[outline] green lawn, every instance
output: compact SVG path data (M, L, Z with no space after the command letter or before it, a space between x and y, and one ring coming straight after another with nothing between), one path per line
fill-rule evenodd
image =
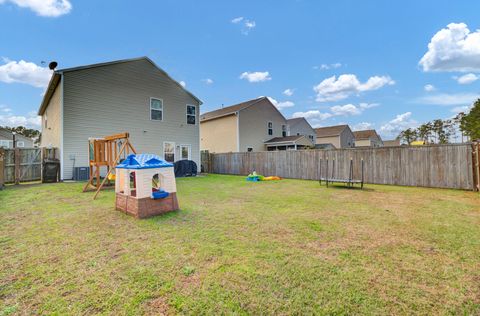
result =
M367 185L365 190L320 187L316 181L286 180L274 182L248 183L243 177L210 175L203 177L177 180L180 211L146 220L138 220L114 210L114 192L104 190L96 201L92 200L93 193L81 193L82 183L68 183L10 187L0 193L0 315L31 314L155 314L382 314L480 314L480 195L472 192Z

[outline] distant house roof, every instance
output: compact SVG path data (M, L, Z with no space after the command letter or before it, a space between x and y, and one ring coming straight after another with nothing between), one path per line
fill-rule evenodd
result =
M348 129L348 125L335 125L337 126L332 126L316 128L315 130L317 138L318 137L326 137L339 136L347 127Z
M353 133L355 137L355 139L360 140L365 139L376 138L381 139L379 135L377 134L375 130L363 130L359 131L354 131Z
M203 114L200 115L200 121L205 121L230 115L231 115L239 111L249 107L263 100L268 99L267 97L261 97L254 99L250 100L237 104L221 108L213 111L207 112Z
M294 142L300 139L306 137L303 135L297 135L293 136L277 137L271 139L264 142L266 144L277 143Z
M396 140L387 140L383 141L384 146L387 147L391 147L400 146L401 144L400 145L400 140L398 139L394 139Z
M3 140L12 140L13 142L13 134L9 130L0 127L0 139ZM26 137L17 133L16 136L16 141L28 141L33 142L33 139Z
M295 118L287 119L287 123L296 123L301 121L304 120L306 121L307 120L303 117L297 117L299 118Z
M130 153L124 161L116 166L116 168L125 169L143 169L160 168L173 167L173 164L169 163L162 159L158 156L153 154L140 154L136 155Z
M53 73L38 112L38 115L43 115L48 104L54 92L60 81L61 77L63 73L76 71L93 68L107 66L116 64L125 63L143 60L147 61L163 73L177 85L198 102L202 104L203 102L190 92L178 82L168 75L168 73L154 63L149 57L143 56L144 57L133 58L93 64L75 67L56 70Z

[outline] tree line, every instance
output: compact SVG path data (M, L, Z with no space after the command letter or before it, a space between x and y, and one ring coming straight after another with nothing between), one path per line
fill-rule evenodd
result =
M398 137L403 143L410 144L415 141L422 141L426 144L445 144L458 141L460 137L462 142L469 140L476 140L480 139L480 99L478 99L468 113L460 112L454 118L444 120L438 119L422 124L416 128L409 128L401 132Z

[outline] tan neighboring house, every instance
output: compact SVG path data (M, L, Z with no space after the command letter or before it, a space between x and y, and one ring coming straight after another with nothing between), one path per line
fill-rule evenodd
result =
M384 146L381 138L377 133L375 130L362 130L360 131L354 131L353 133L355 137L355 147L371 147L375 148Z
M199 113L202 102L171 77L147 57L122 60L58 70L54 71L38 113L42 119L42 131L41 146L51 146L60 148L61 170L61 179L71 179L74 167L88 167L88 156L87 143L89 138L95 138L123 132L130 132L130 140L138 153L149 153L156 154L174 161L185 159L194 160L200 167Z
M401 146L400 141L400 139L396 139L392 140L387 140L383 141L384 147L392 147Z
M256 99L251 100L202 114L200 120L201 149L216 153L229 152L240 152L274 150L298 149L311 146L311 142L303 135L293 137L288 135L288 128L287 121L267 97L261 97Z
M316 148L327 148L332 146L335 148L350 148L355 147L355 138L353 133L348 125L337 125L335 126L321 127L315 129L316 135Z
M13 133L8 130L0 127L0 148L14 148L13 141ZM16 147L21 148L33 148L34 146L34 140L30 138L26 137L22 135L17 134L16 133L15 138Z

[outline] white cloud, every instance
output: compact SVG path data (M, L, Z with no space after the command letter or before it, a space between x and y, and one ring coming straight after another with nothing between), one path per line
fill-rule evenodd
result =
M16 115L12 113L11 109L4 105L0 105L0 126L7 126L11 127L20 126L24 126L30 128L40 129L41 123L41 119L35 111L29 112L26 116Z
M379 106L379 104L377 103L359 103L359 107L362 109L368 109L373 108Z
M297 112L293 113L292 117L294 118L303 117L308 120L325 120L332 117L333 115L330 113L321 112L318 110L309 110L311 111L301 112Z
M317 94L316 100L319 102L336 101L348 98L349 96L363 92L380 89L382 87L386 85L392 85L396 83L388 76L376 76L370 77L365 83L361 83L354 74L344 74L337 77L333 76L326 79L314 87L314 90Z
M202 80L205 84L210 85L214 83L214 81L212 79L208 78Z
M231 22L232 23L236 24L241 22L244 18L242 17L239 17L232 19Z
M381 126L380 133L386 136L391 137L396 137L402 131L408 128L414 128L418 125L417 121L416 121L411 118L412 114L411 112L406 112L398 115L393 119L387 123Z
M473 107L473 103L472 105L458 106L451 109L451 112L456 113L464 112L465 113L469 112L472 107Z
M241 74L239 78L241 79L245 79L252 83L261 82L267 81L272 79L270 76L268 71L264 71L266 72L245 72Z
M279 102L275 99L271 97L268 97L269 100L280 110L285 108L289 108L294 106L295 104L291 101L287 101Z
M237 17L233 19L232 18L231 23L236 24L241 24L241 33L244 35L248 35L250 31L254 29L256 26L256 22L252 20L247 19L243 17Z
M284 95L288 96L292 96L294 94L294 90L289 88L287 90L286 88L283 92Z
M62 15L67 14L72 10L72 6L69 0L0 0L0 4L9 2L15 4L20 7L29 9L35 12L37 15L47 17L57 17Z
M334 63L330 64L321 64L320 66L316 66L312 67L315 69L327 70L332 69L336 69L341 67L343 65L340 63Z
M20 62L5 60L7 64L0 65L0 81L7 83L22 83L30 85L41 88L46 88L50 79L52 72L50 69L44 67L38 66L34 63L22 60L18 61Z
M432 38L428 46L428 50L418 63L423 67L423 71L457 71L461 72L474 71L480 71L480 30L473 32L470 31L465 23L449 23L447 27L437 32Z
M436 89L432 84L428 84L424 86L424 90L427 92L431 92L436 90Z
M355 131L371 129L373 128L373 124L371 123L365 122L361 122L352 126L352 130Z
M445 106L452 106L467 105L471 104L480 97L480 94L476 93L462 93L452 94L441 93L437 94L433 94L419 98L416 101L423 104Z
M458 83L463 85L470 84L479 79L480 79L480 77L475 74L471 73L469 73L459 77L453 77Z
M184 81L179 81L179 84L183 87L185 88L186 86L186 82Z
M336 116L347 116L360 115L362 112L362 110L352 104L345 104L347 105L339 106L341 105L332 106L330 109L333 115Z

